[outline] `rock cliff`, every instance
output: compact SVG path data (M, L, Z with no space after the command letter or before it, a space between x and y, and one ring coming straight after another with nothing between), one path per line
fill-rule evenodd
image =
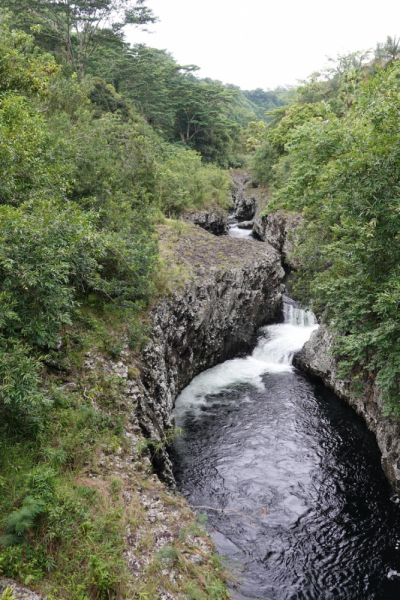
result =
M400 418L396 418L385 416L382 395L373 378L368 376L364 376L362 393L358 394L351 390L351 381L340 380L337 374L338 369L337 362L331 352L333 344L333 339L326 326L322 325L313 334L302 350L295 358L295 363L297 367L319 378L340 397L350 404L365 421L368 427L375 435L382 455L381 460L383 469L394 490L400 494Z
M232 194L234 205L234 217L239 221L249 221L253 219L255 213L257 202L256 194L251 189L251 174L247 171L231 171L231 177L235 187Z
M278 252L269 245L226 237L216 239L199 229L193 227L174 240L173 251L185 264L190 274L182 289L161 300L150 313L151 329L151 340L143 354L142 383L144 392L139 404L139 414L141 426L149 437L160 440L174 423L171 414L177 394L200 372L241 352L249 352L255 343L257 330L261 325L276 319L281 308L282 278L284 274ZM171 482L172 477L168 456L160 451L155 457L154 464L164 478Z
M214 235L227 235L229 230L228 213L221 209L211 209L209 210L190 210L185 215L186 219L194 224L199 226Z
M285 264L297 269L302 267L299 261L296 257L295 247L296 243L296 234L295 230L301 225L302 221L301 215L291 214L281 210L272 212L265 216L261 216L266 206L266 202L261 200L257 204L253 225L253 233L257 238L270 244L282 254L282 258Z
M261 187L252 187L251 173L247 171L233 171L230 175L235 186L233 197L235 208L234 217L242 222L237 226L247 228L252 227L253 235L260 240L268 243L281 253L284 263L296 269L302 268L296 256L295 247L297 242L296 235L296 230L302 223L302 215L290 214L280 209L265 216L261 216L270 200L270 193L268 189Z

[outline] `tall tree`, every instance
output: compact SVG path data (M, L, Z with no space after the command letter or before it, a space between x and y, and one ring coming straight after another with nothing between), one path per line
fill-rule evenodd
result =
M4 0L4 4L8 6L18 17L18 23L26 27L35 24L42 26L36 31L52 45L52 49L59 49L66 60L78 74L82 78L87 64L99 47L121 35L125 26L129 24L140 26L155 22L156 18L143 2L146 0Z
M390 61L394 62L397 60L400 53L400 38L395 36L393 38L388 35L385 43L378 43L375 52L375 58L379 60Z
M175 125L177 133L185 144L189 144L197 135L207 130L218 128L225 125L224 113L226 109L233 101L234 93L225 89L222 85L218 85L198 83L187 77L182 77L176 87L174 101L176 106Z
M174 127L175 109L175 104L173 100L175 87L179 85L180 78L185 74L194 71L197 67L189 66L182 66L176 63L172 56L164 50L150 48L144 45L136 45L131 49L127 50L126 58L120 65L120 71L122 78L121 89L130 96L137 108L150 124L167 132L172 131Z

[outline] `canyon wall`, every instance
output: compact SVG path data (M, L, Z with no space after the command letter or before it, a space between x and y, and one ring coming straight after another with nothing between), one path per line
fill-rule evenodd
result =
M369 429L375 434L381 453L381 461L383 469L394 490L400 494L400 417L385 416L382 395L372 375L365 375L361 381L363 389L361 393L352 391L351 386L351 380L344 381L338 377L338 364L332 353L333 339L326 325L322 325L313 334L302 350L295 358L295 365L304 371L320 379L340 397L350 404L365 421Z
M175 250L180 256L184 255L189 243L196 246L198 252L194 257L187 252L186 265L191 268L191 274L183 289L160 300L148 316L151 326L151 339L143 353L142 382L142 392L139 404L139 417L142 428L148 437L161 441L167 430L173 426L172 412L175 400L180 391L199 373L242 352L250 352L255 344L258 327L280 317L283 287L281 283L284 274L278 252L269 245L247 240L240 240L228 237L216 238L197 228L192 228L186 237L182 236L175 244ZM155 454L154 465L164 479L173 482L168 456L161 451Z

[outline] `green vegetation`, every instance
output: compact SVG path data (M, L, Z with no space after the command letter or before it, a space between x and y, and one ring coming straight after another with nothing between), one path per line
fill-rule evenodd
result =
M304 214L305 223L300 234L300 245L295 250L306 270L297 275L297 290L303 300L311 304L336 335L335 353L340 357L343 377L351 373L353 380L368 378L376 381L383 391L388 412L398 413L400 409L399 383L400 373L399 271L400 259L399 231L400 227L399 178L400 138L399 134L400 94L400 69L397 61L398 47L389 37L387 43L378 47L373 60L361 52L340 58L323 78L314 76L297 90L291 106L273 112L275 117L255 151L253 159L255 177L272 188L274 197L267 210L279 207Z
M123 42L122 28L125 23L145 24L155 19L142 2L63 2L21 1L0 12L0 544L0 576L11 577L53 598L69 599L154 597L158 589L178 590L160 571L162 557L152 557L139 589L132 589L132 574L128 571L126 531L140 528L143 541L132 551L139 562L144 552L152 554L157 543L135 489L148 489L151 470L141 456L125 481L119 481L107 465L116 453L123 458L132 451L132 440L124 434L136 407L126 405L125 380L105 372L102 361L90 370L84 368L85 354L93 351L105 361L128 355L138 363L148 334L146 311L155 297L183 279L158 254L157 224L190 208L227 207L230 193L230 178L215 162L225 162L225 135L215 133L225 122L231 94L219 86L204 87L188 72L180 82L189 89L183 106L196 105L196 114L188 125L190 139L183 140L140 104L130 88L134 77L117 69L119 94L107 78L107 72L118 52L135 70L134 51ZM192 598L225 598L225 575L210 550L202 564L187 565L186 546L177 541L176 568L182 575L181 589ZM197 105L209 94L209 107L200 114ZM204 146L203 157L193 140L201 134ZM127 374L130 381L138 377L139 370L132 366ZM173 111L173 97L159 109ZM128 510L122 493L134 498ZM191 129L201 119L203 124L194 135ZM111 29L100 28L105 17ZM185 225L176 219L177 230Z
M153 482L145 454L159 449L155 440L145 441L125 435L137 407L127 404L126 380L106 371L104 365L123 356L138 364L149 331L145 313L158 294L168 294L181 287L199 268L225 269L251 259L251 246L235 249L223 239L211 243L209 235L179 219L189 208L225 208L229 205L230 177L222 168L242 166L250 153L255 178L274 192L268 210L280 207L305 215L298 251L307 267L298 277L298 291L338 334L336 351L341 358L344 371L375 378L384 391L389 411L399 412L400 348L399 344L400 264L399 222L400 76L397 39L378 45L373 61L362 52L342 57L295 90L247 91L196 76L196 66L177 64L170 53L124 42L123 29L127 23L143 26L156 20L143 1L85 0L12 0L2 3L0 27L0 575L14 578L54 599L155 598L161 589L201 600L227 598L225 572L212 552L212 545L180 499L168 497L160 482ZM146 493L173 503L173 537L160 547L140 497ZM139 583L128 569L127 554L143 575ZM118 475L115 457L125 461L123 478ZM138 378L138 368L130 366L128 381Z
M223 85L218 81L196 78L197 67L193 65L179 65L167 51L150 48L141 44L131 46L124 41L123 28L126 24L145 25L157 20L144 4L144 0L97 0L89 3L85 0L76 2L49 0L5 0L4 5L16 13L7 14L9 23L29 33L34 33L35 43L44 50L51 52L66 74L75 73L81 82L89 75L99 78L114 88L124 99L111 99L110 93L95 87L90 94L92 101L100 101L111 112L119 111L121 115L127 112L126 101L167 141L174 144L179 143L201 154L203 161L212 162L225 168L240 166L243 159L241 132L251 121L260 119L269 120L264 111L286 103L287 90L282 88L272 91L242 91L234 85ZM106 20L110 26L104 28Z
M15 596L12 589L9 587L7 587L2 593L1 597L0 595L0 600L15 600Z

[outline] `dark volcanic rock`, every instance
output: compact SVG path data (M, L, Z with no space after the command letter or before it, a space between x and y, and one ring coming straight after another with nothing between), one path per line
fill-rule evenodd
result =
M296 257L295 247L297 242L296 230L302 223L302 215L292 214L282 210L272 212L265 216L261 216L266 208L270 199L270 190L260 187L251 189L251 176L250 172L232 171L231 176L235 186L233 194L236 209L234 215L239 220L244 220L244 223L238 223L238 227L248 228L252 221L253 236L262 241L267 242L280 252L285 263L296 269L303 268L300 262ZM247 202L249 206L247 211Z
M351 390L351 381L344 381L338 378L337 373L338 369L336 360L331 351L333 344L333 338L326 326L322 325L313 334L302 350L295 358L295 363L297 367L319 378L340 397L356 410L359 415L363 417L368 427L375 435L382 455L381 460L383 469L389 481L396 492L400 494L400 418L384 416L384 405L381 392L377 386L372 375L365 375L362 381L363 387L362 393L357 394Z
M187 265L193 273L183 289L160 301L151 312L149 320L152 324L151 341L144 351L143 356L142 382L144 391L139 408L139 416L142 428L149 437L162 440L165 431L173 425L171 413L177 396L182 390L200 372L236 355L243 351L251 351L256 341L256 332L261 325L274 320L281 309L282 279L284 274L278 252L268 245L228 237L216 239L198 229L197 239L191 242L196 248L195 259L188 251L188 241L183 235L176 243L176 252L182 256L188 252ZM173 481L169 460L165 453L158 453L155 465L167 481Z
M199 226L205 230L208 231L214 235L227 235L229 230L228 213L220 209L211 209L209 210L194 210L188 211L185 215L186 219L194 224Z
M239 223L238 222L237 226L242 229L252 229L253 227L253 221L243 221Z
M302 215L291 214L281 210L272 212L265 216L260 216L265 207L260 204L257 207L253 225L253 234L258 238L269 243L282 254L283 259L285 263L294 268L299 269L302 265L296 258L295 248L296 244L296 230L302 223Z
M255 194L248 189L248 185L251 181L251 176L249 172L232 171L231 176L233 182L235 186L234 190L232 193L234 204L234 217L240 221L249 221L253 219L255 213L257 200Z
M253 194L253 196L241 196L235 199L235 204L234 217L240 221L248 221L253 219L255 211L256 202L256 198Z

